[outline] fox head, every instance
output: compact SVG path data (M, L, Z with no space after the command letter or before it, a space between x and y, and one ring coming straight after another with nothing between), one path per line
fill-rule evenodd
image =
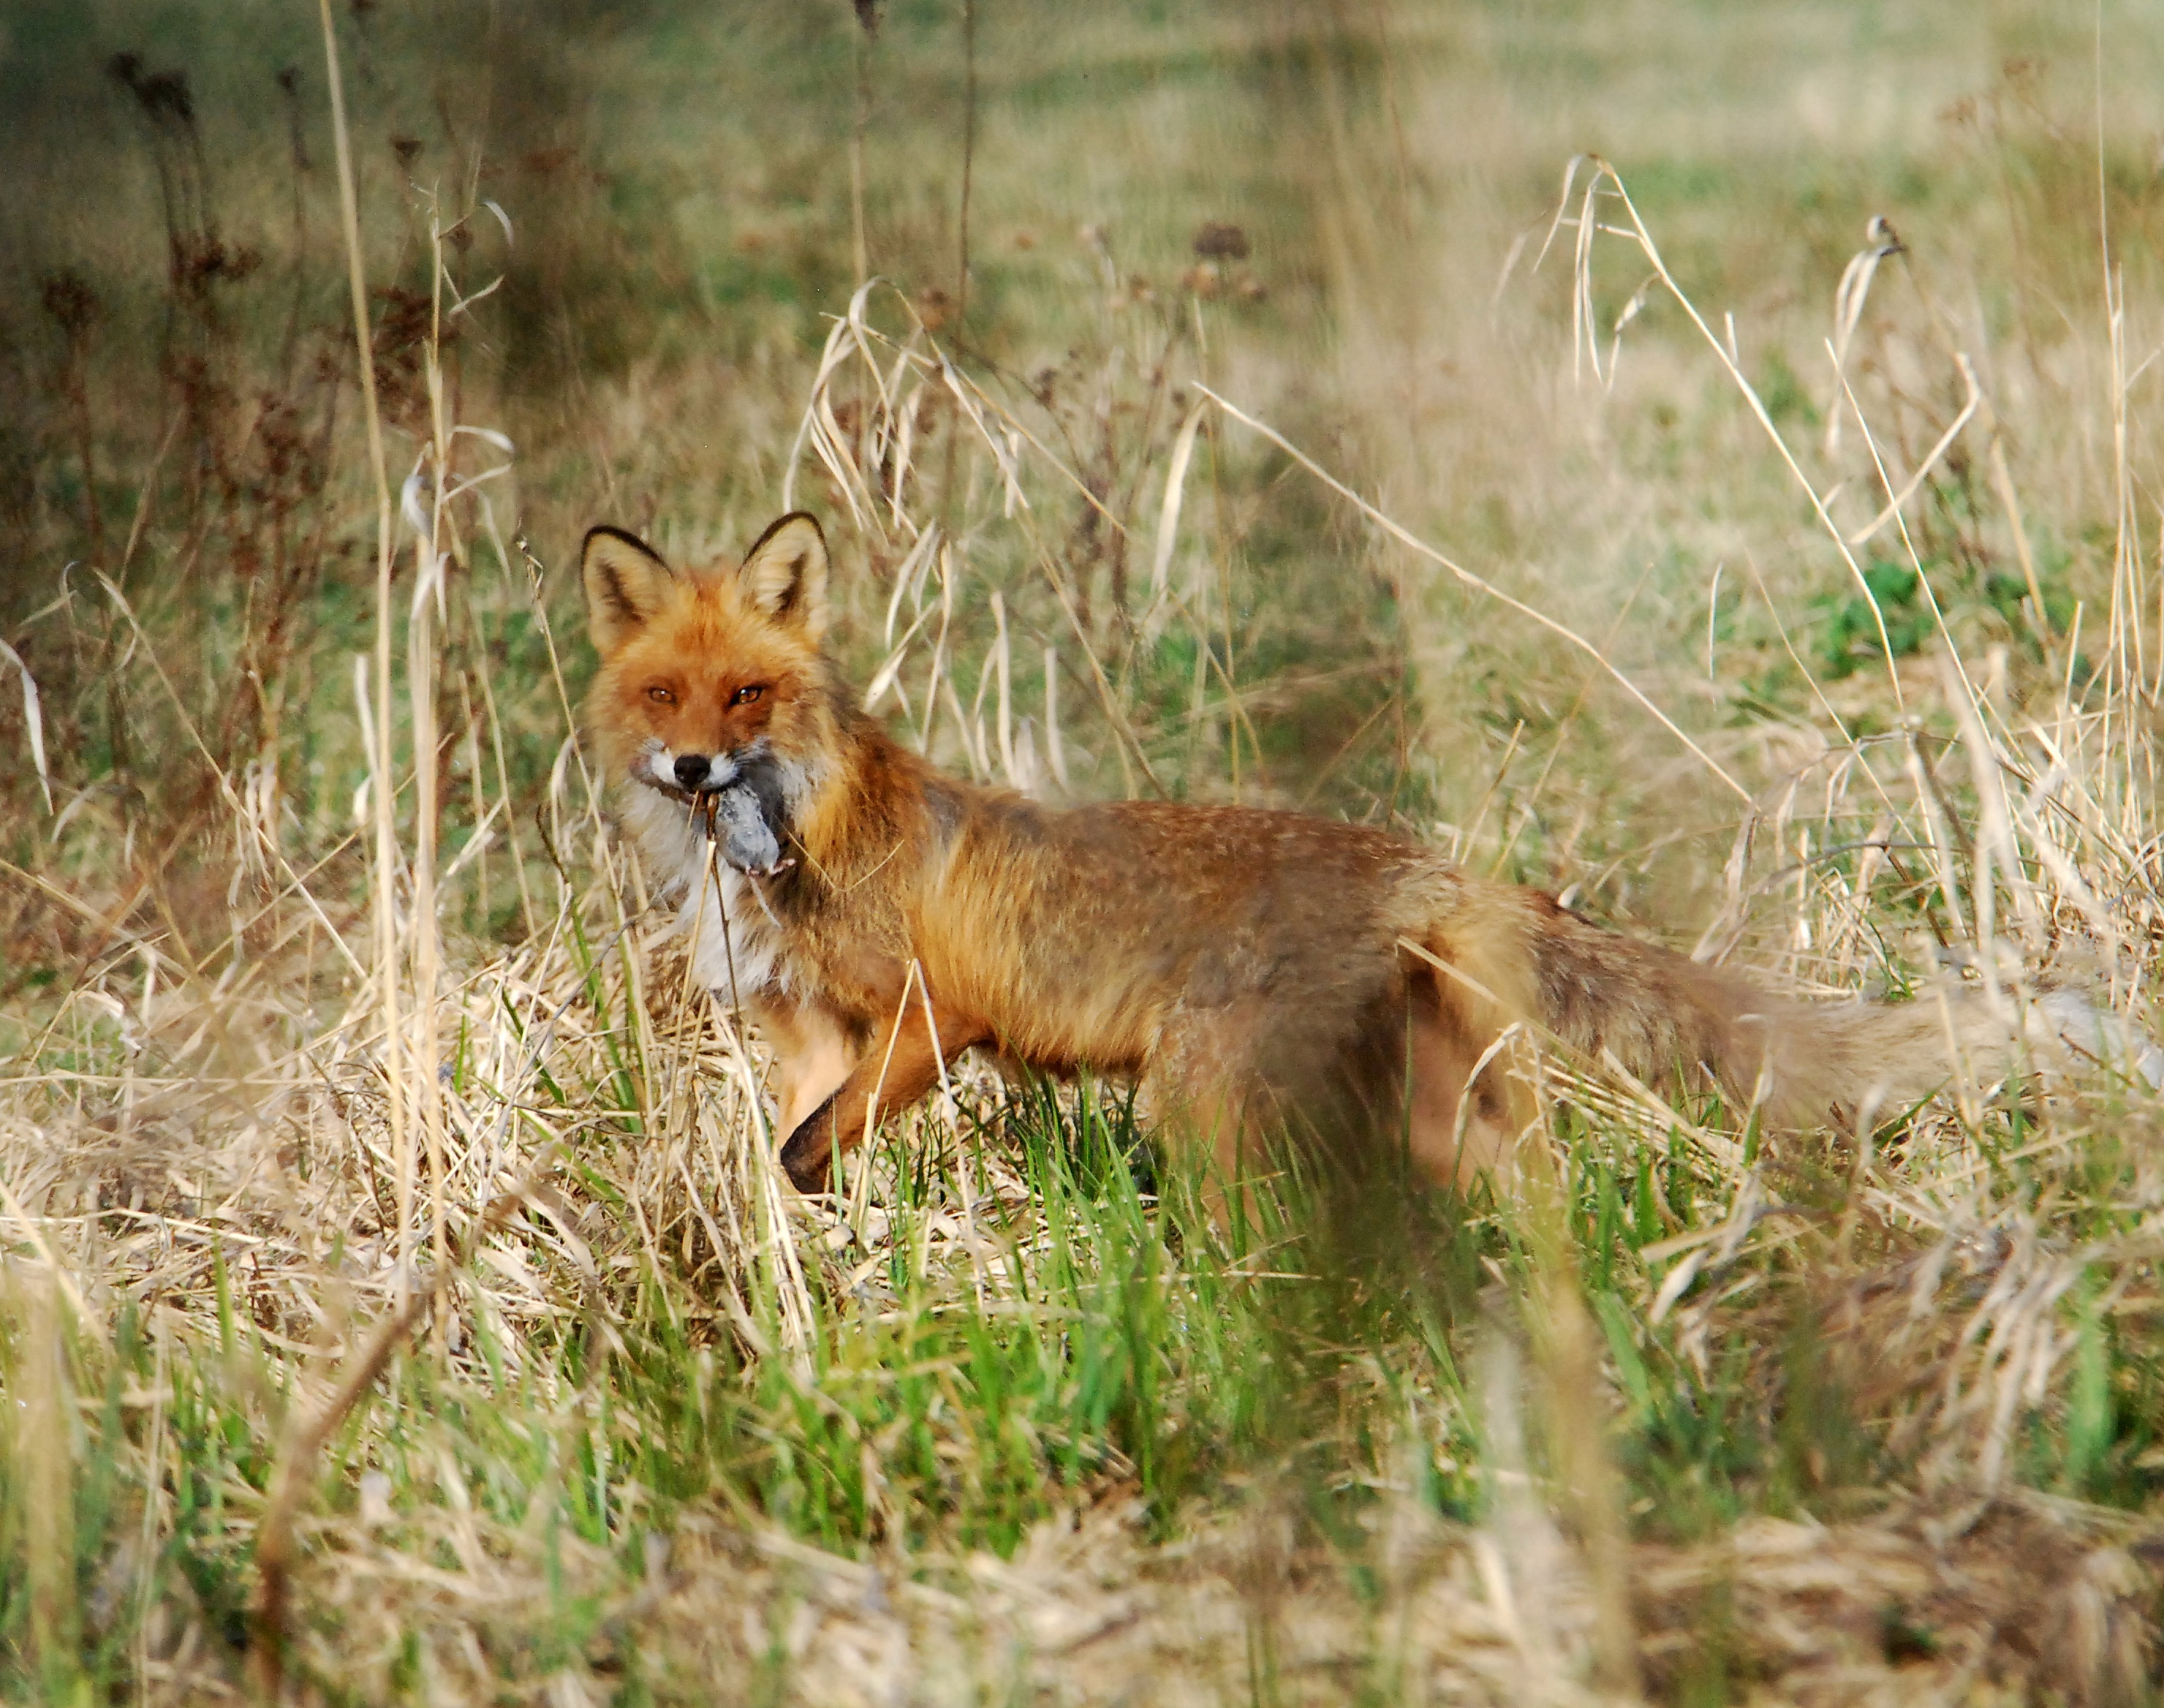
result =
M687 801L729 787L764 759L778 767L785 783L801 786L806 775L804 756L816 751L827 676L820 649L827 620L827 549L819 525L810 515L796 512L769 526L739 566L674 570L650 547L630 534L605 526L591 529L583 544L582 571L590 633L601 661L587 705L589 725L607 774Z

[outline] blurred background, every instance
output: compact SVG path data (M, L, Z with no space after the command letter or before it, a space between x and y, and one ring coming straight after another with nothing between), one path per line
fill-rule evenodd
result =
M454 418L509 436L516 469L489 492L502 533L522 532L552 579L592 520L738 544L773 514L827 325L861 276L891 281L875 316L923 326L1016 408L1089 491L1044 500L1088 631L1167 719L1188 711L1192 635L1134 653L1132 537L1150 542L1188 381L1210 382L1473 571L1571 623L1690 724L1743 748L1820 713L1755 589L1793 603L1798 651L1815 675L1848 675L1855 581L1696 330L1657 292L1623 334L1617 372L1594 371L1573 335L1574 234L1548 243L1568 161L1596 152L1619 170L1679 285L1709 317L1848 527L1885 500L1864 434L1830 435L1836 288L1877 215L1907 246L1872 289L1847 377L1896 471L1915 469L1963 401L1959 351L1988 390L1988 423L1933 468L1911 522L1957 621L2018 639L2011 543L1981 502L1988 434L2033 497L2041 591L2067 607L2110 569L2089 533L2115 521L2105 255L2129 308L2119 359L2130 369L2153 323L2164 30L2139 6L1292 3L1049 8L1011 3L415 5L341 4L378 376L399 473L424 428L433 211L462 289L501 285L448 325ZM117 570L154 611L204 596L236 613L193 685L246 745L313 693L314 660L368 578L365 486L320 37L306 7L134 3L16 6L0 30L6 213L0 277L0 502L8 633L45 679L52 717L91 702L38 630L71 560ZM1367 816L1465 818L1504 766L1548 766L1555 812L1628 819L1641 791L1689 797L1704 776L1584 661L1408 554L1247 439L1212 463L1204 566L1235 711L1205 721L1212 791L1249 743L1240 790ZM1648 269L1605 239L1583 305L1599 351ZM996 526L968 523L974 568L995 587L1032 574ZM884 605L889 541L842 544L865 613ZM1541 828L1509 858L1565 882ZM2155 451L2137 415L2128 453L2145 481ZM1058 613L1023 596L1022 620L1058 639ZM81 736L127 750L125 723Z

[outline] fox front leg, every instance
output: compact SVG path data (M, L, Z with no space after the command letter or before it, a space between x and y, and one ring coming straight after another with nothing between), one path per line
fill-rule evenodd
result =
M946 1010L927 1015L925 1003L905 994L897 1021L864 1054L841 1086L792 1130L780 1154L780 1164L798 1190L811 1193L825 1188L834 1156L845 1155L862 1142L880 1116L914 1106L938 1082L944 1064L990 1036L988 1030Z

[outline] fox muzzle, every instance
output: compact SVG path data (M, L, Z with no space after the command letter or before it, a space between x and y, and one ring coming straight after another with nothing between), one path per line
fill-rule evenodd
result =
M697 793L723 786L726 780L733 779L735 767L732 762L727 765L727 779L717 782L713 774L718 768L713 760L702 754L681 754L675 759L673 770L678 785L688 793Z
M744 753L710 754L701 753L671 754L657 744L638 768L649 782L692 796L716 793L731 787L743 779L749 756Z

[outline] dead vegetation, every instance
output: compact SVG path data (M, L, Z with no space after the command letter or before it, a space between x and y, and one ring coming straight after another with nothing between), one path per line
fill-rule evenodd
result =
M280 69L276 180L227 173L202 88L155 52L102 71L164 243L150 286L90 238L24 296L47 343L0 449L37 476L0 507L36 572L9 603L1 918L0 1238L7 1247L0 1622L11 1695L39 1700L980 1701L2140 1701L2155 1676L2164 1409L2156 1097L2109 1028L2077 1070L1974 1083L1816 1149L1764 1144L1745 1111L1668 1106L1600 1062L1545 1061L1547 1133L1499 1202L1380 1202L1331 1243L1310 1182L1232 1228L1200 1218L1116 1086L1027 1087L974 1072L869 1159L842 1203L799 1201L771 1168L757 1050L685 977L581 760L571 710L586 665L560 560L591 519L726 548L792 502L820 507L843 546L842 623L869 701L944 764L1051 797L1151 792L1306 805L1399 822L1480 870L1515 874L1799 989L1930 999L1939 980L1980 982L2014 1010L2065 985L2147 1030L2160 903L2154 734L2164 654L2149 402L2155 194L2119 105L2084 118L2040 69L2003 66L1920 156L1958 187L1785 250L1739 197L1646 189L1449 68L1491 25L1281 16L1182 25L1252 67L1277 152L1228 105L1225 202L1087 225L1057 136L979 161L971 235L926 210L863 124L813 144L733 108L712 135L757 161L711 251L652 213L627 160L505 102L514 155L449 111L430 130L383 67L426 56L364 8L338 20L356 114L317 143L318 71ZM831 39L859 115L932 90L955 45L862 7ZM1064 50L1096 76L1169 53L1168 25L1091 22ZM1483 187L1447 189L1418 157L1454 96ZM1151 89L1086 109L1091 137L1152 136L1178 102ZM622 217L653 245L603 282L577 229ZM982 69L1001 125L1024 47L988 23ZM679 62L617 43L597 74L667 92ZM826 312L819 350L767 290L784 274ZM539 39L488 48L538 81L570 76ZM518 363L544 346L568 403L535 406ZM614 109L667 183L680 144ZM754 8L741 26L769 46L797 25ZM800 197L830 181L834 239ZM1757 293L1728 314L1702 279Z

